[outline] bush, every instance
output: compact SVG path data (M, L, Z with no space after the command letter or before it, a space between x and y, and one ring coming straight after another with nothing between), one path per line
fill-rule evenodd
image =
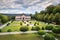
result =
M1 28L0 31L1 32L2 32Z
M40 27L39 26L35 26L34 28L33 26L31 30L35 30L36 31L40 30Z
M56 26L54 27L56 28L60 28L60 25Z
M9 26L11 24L9 23L6 25Z
M53 28L53 30L52 31L57 34L60 34L60 28Z
M36 24L39 25L39 23Z
M47 34L46 36L45 34L44 40L55 40L55 37L53 35Z
M37 23L35 21L34 25L35 27Z
M42 31L43 30L46 28L42 27Z
M29 24L26 25L29 26Z
M47 33L43 30L39 30L38 33L39 35L43 35Z
M30 30L34 31L35 29L35 27L31 27L33 28Z
M20 22L20 25L22 25L22 22Z
M52 30L53 28L53 26L51 25L49 25L44 28L47 30Z
M28 22L31 24L33 22Z
M26 22L23 23L26 24Z
M27 22L29 22L28 19Z
M23 27L22 28L21 26L20 31L25 32L29 30L30 29L26 26Z
M8 29L7 32L12 32L12 30L10 29Z

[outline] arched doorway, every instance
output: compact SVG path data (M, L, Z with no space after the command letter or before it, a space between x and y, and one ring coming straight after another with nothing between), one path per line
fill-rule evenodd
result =
M24 21L24 16L23 19Z

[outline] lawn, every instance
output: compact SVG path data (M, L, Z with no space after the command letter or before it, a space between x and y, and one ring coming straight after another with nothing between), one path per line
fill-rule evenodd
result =
M13 33L15 31L20 31L20 27L25 26L25 25L24 26L25 22L21 21L12 21L14 22L10 23L11 24L7 26L2 29L2 32L7 32L8 29L11 29ZM44 27L49 24L47 23L42 22L38 21L34 21L32 20L27 22L30 24L33 24L35 26L34 24L37 23L36 27L37 26L41 27L40 28L41 30L43 26ZM29 31L31 31L32 26L29 26L26 25L28 27L29 27ZM22 25L19 24L22 23Z
M2 31L5 32L9 29L11 29L13 31L19 31L20 26L21 28L20 22L22 21L15 21L13 22L9 25L3 28Z
M43 40L45 39L40 36L41 35L35 34L16 34L12 35L0 35L0 40ZM2 32L7 32L8 29L11 29L12 31L13 32L18 31L19 32L20 31L20 27L26 26L29 27L29 31L31 31L32 26L23 25L27 23L23 22L24 21L12 21L14 22L10 23L11 24L7 26L2 29ZM30 24L34 24L37 23L37 24L33 26L39 26L41 30L43 26L45 28L48 24L48 23L41 22L39 21L34 21L32 20L27 22ZM54 36L60 40L60 33L58 36L57 34ZM54 25L54 24L49 24L51 25L55 26ZM51 33L49 34L53 34L53 35L55 34ZM22 25L20 24L21 22L22 24Z
M16 34L12 35L3 35L1 36L0 34L0 40L44 40L42 37L37 34Z

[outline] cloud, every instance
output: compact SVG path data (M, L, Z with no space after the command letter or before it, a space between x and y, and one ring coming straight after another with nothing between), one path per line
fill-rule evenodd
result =
M0 13L24 13L22 12L27 13L34 13L36 11L40 12L40 11L45 9L47 6L51 5L55 5L60 3L60 0L0 0Z

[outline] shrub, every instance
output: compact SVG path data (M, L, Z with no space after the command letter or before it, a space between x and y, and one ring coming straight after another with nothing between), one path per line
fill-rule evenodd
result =
M26 24L26 22L23 23Z
M22 28L21 26L20 31L25 32L29 30L30 29L26 26L23 27Z
M29 22L28 19L27 22Z
M11 32L13 30L9 29L8 28L7 32Z
M43 35L47 33L43 30L39 30L38 33L39 35Z
M39 25L39 23L36 24Z
M26 25L29 26L29 24Z
M0 31L1 32L2 32L1 28Z
M20 24L21 25L22 25L21 21Z
M35 21L34 25L35 27L37 23Z
M35 30L36 31L40 30L40 27L39 26L35 26L34 28L33 26L31 30Z
M42 27L42 31L43 30L46 28Z
M11 21L11 22L12 23L14 20Z
M44 28L47 30L52 30L53 28L53 26L51 25L49 25Z
M52 31L57 34L60 34L60 28L53 28L53 30Z
M28 22L31 24L33 22Z
M34 31L35 29L35 27L31 27L33 28L30 30Z
M47 34L46 36L45 34L44 40L55 40L55 37L53 35Z
M56 26L54 27L56 28L60 28L60 25Z
M11 24L9 23L6 25L9 26Z

